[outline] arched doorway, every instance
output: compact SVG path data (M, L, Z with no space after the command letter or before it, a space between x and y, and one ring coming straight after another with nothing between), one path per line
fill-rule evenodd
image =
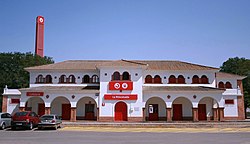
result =
M216 100L210 97L206 97L202 98L199 102L198 107L198 120L201 121L207 120L214 119L214 116L213 109L217 109L218 108L218 104Z
M56 115L61 116L62 120L70 120L71 112L71 106L70 102L67 98L63 97L57 97L52 101L51 106L51 113L54 114L58 114Z
M97 120L97 105L94 99L90 97L84 97L82 98L77 102L76 117L77 120Z
M115 121L127 121L127 104L124 102L118 102L117 104L116 102L115 109Z
M166 118L166 106L165 101L158 97L153 97L149 99L148 99L146 103L146 120L151 121L165 120Z
M44 115L45 113L45 105L43 99L39 97L32 97L28 99L25 105L25 110L27 111L31 111L35 112L40 116Z
M173 117L172 119L177 121L188 120L192 120L192 104L190 100L184 97L180 97L176 98L173 102L172 107L173 111L172 114L173 112Z

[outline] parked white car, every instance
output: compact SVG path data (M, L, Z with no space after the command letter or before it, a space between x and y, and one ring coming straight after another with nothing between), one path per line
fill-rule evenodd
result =
M0 113L0 128L3 129L8 128L6 127L11 127L11 115L8 113Z

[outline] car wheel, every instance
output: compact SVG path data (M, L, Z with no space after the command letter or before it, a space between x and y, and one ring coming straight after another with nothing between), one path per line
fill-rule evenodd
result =
M12 130L16 130L16 127L14 126L11 127Z
M4 122L1 126L1 128L3 131L6 127L5 123Z
M32 130L33 128L33 124L34 123L30 122L29 130Z

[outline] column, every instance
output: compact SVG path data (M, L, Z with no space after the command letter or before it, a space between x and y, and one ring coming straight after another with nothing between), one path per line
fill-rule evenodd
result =
M213 119L214 121L218 121L218 109L217 108L213 108Z
M195 122L199 121L198 118L198 108L194 108L192 109L193 117L193 121Z
M76 120L76 107L71 107L71 114L70 121L75 122Z
M4 95L2 101L2 112L7 112L7 99L8 97Z
M99 106L97 109L97 115L96 113L97 119L98 122L99 120Z
M219 119L220 121L224 121L224 108L219 108Z
M167 122L171 122L172 120L172 108L166 108Z
M143 118L143 122L147 121L146 120L146 112L145 108L142 108Z
M49 107L45 107L45 114L50 114L51 112L51 108Z

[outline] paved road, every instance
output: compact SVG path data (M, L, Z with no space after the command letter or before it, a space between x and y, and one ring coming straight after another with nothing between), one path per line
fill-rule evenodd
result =
M63 131L61 130L57 131L51 130L39 131L35 130L31 131L12 131L8 130L6 131L0 131L0 144L81 144L116 144L173 144L232 144L250 144L250 133L240 132L242 133L178 133L164 132L160 133L142 132L97 132L75 131Z

